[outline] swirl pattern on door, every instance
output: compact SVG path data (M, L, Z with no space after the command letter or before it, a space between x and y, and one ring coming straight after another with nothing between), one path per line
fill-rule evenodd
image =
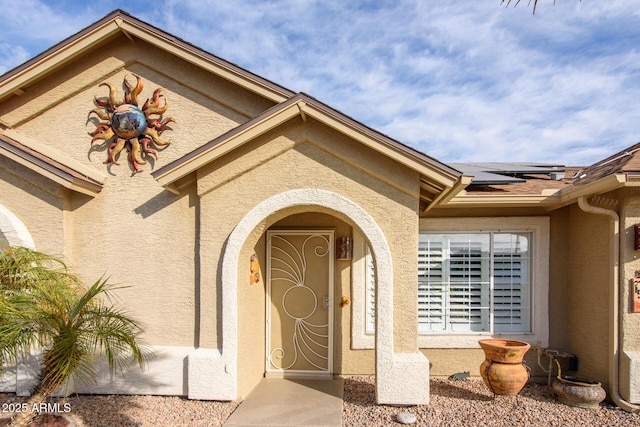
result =
M332 308L330 286L332 275L333 243L333 233L326 231L315 232L305 231L275 231L269 233L268 253L269 267L268 294L268 335L267 370L271 372L303 374L331 373L331 312Z

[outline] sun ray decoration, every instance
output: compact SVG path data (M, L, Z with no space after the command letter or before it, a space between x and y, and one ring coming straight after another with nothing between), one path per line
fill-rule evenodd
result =
M170 122L176 122L171 118L162 118L168 107L168 102L161 93L163 88L156 89L151 98L146 100L141 108L139 104L139 96L143 88L143 80L135 74L136 84L131 84L126 77L123 79L124 99L120 98L116 87L112 83L104 82L99 85L109 87L109 97L95 97L94 102L97 107L89 112L88 117L94 114L105 122L100 122L94 132L90 132L92 148L94 143L99 140L103 140L107 148L107 160L103 163L119 165L118 160L121 150L126 149L128 162L132 166L134 174L140 171L140 166L147 163L146 158L152 157L157 160L158 149L170 144L172 140L164 140L160 136Z

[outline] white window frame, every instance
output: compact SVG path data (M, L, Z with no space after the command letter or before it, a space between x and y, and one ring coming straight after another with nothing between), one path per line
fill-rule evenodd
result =
M532 232L533 246L531 257L532 312L532 333L494 333L486 332L446 334L430 333L418 336L418 344L420 348L478 348L478 339L491 338L500 338L526 341L532 343L539 343L544 347L548 346L549 335L548 306L549 276L549 217L500 217L478 218L426 218L420 219L420 233L447 233L466 232L471 233L494 232Z
M371 333L367 333L368 312L370 313L371 308L368 303L369 297L367 290L367 284L368 266L371 255L368 254L366 240L361 234L354 230L353 235L352 281L351 328L351 349L357 350L362 349L375 349L375 332Z
M483 333L447 334L439 335L431 334L418 336L418 344L420 348L478 348L478 339L496 338L520 340L532 343L539 343L543 347L549 347L549 317L548 310L549 280L549 254L550 230L548 217L490 217L486 218L471 217L467 218L420 218L420 233L433 232L493 232L516 231L531 232L534 242L531 257L532 308L532 333L523 334L509 333ZM351 349L375 349L375 334L366 334L367 310L367 256L366 241L363 236L354 231L351 287L352 293L351 316Z

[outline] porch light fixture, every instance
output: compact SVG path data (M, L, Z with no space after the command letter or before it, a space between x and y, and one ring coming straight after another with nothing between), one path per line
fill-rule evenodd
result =
M352 243L353 241L351 237L340 237L336 239L336 252L338 260L352 260L352 250L353 246Z
M634 249L637 250L635 251L640 250L640 224L635 224L634 227Z

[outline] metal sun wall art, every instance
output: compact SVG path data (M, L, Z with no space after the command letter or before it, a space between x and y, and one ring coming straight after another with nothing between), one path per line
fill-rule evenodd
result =
M147 99L140 108L138 98L143 88L143 81L139 76L134 75L137 81L135 86L128 81L126 76L123 80L124 99L120 98L116 87L112 83L104 82L99 85L109 87L109 97L95 97L94 102L97 107L89 112L88 117L93 113L105 122L100 122L94 132L89 132L93 150L95 141L103 140L107 150L107 160L103 163L119 165L118 160L120 152L126 148L128 161L132 168L134 174L140 171L140 165L144 165L150 157L157 159L158 148L166 146L172 142L159 137L167 127L168 123L176 121L171 118L162 118L168 107L168 102L161 93L164 88L157 88L150 99ZM165 100L161 106L161 99Z

